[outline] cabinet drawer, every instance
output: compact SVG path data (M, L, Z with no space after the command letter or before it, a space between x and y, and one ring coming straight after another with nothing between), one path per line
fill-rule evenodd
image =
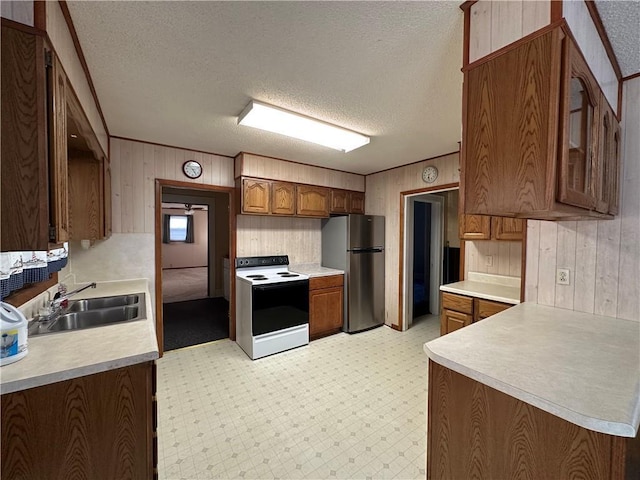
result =
M476 298L474 311L475 313L474 317L475 321L483 319L503 311L511 307L513 305L499 302L492 301L481 299Z
M465 296L442 292L442 308L456 311L469 314L473 314L473 298Z
M309 279L309 289L314 290L333 287L339 286L343 286L343 275L332 275L330 276L313 277Z

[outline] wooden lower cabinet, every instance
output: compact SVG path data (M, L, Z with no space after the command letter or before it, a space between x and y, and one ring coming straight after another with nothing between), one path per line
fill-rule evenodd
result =
M155 392L155 362L143 363L7 394L1 396L1 478L26 480L53 479L86 479L97 480L157 478L157 452Z
M343 292L343 275L333 275L322 277L314 277L309 280L309 334L311 340L335 333L339 332L342 328L343 324L343 303L344 299Z
M430 360L428 381L427 466L426 478L431 480L450 479L545 479L624 480L637 479L640 471L640 435L634 439L598 433L578 426L531 405L446 368Z
M441 323L440 334L443 335L454 331L507 309L514 305L446 292L441 292L441 314L440 321Z

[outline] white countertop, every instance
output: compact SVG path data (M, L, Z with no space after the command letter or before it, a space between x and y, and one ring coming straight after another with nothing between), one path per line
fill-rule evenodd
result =
M0 393L5 394L135 364L156 359L159 357L151 299L146 279L114 282L98 282L96 289L88 289L72 297L72 300L87 298L145 292L146 300L146 319L87 329L28 337L28 353L26 357L14 363L0 367Z
M625 437L635 437L640 423L640 322L600 316L529 303L524 303L425 344L424 349L430 359L443 366L582 427L607 434Z
M298 273L304 274L310 277L315 277L337 275L343 275L345 272L341 270L325 267L318 264L299 264L297 265L289 265L289 270Z
M516 304L520 303L520 278L497 275L485 274L469 272L469 278L464 281L443 285L440 288L441 291L469 296L511 304Z

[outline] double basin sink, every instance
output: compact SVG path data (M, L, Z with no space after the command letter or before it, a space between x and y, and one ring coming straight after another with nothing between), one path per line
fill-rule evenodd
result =
M70 301L68 307L62 311L60 315L50 320L35 320L29 327L28 336L67 331L85 329L146 318L146 305L144 292L135 294L92 298L80 300Z

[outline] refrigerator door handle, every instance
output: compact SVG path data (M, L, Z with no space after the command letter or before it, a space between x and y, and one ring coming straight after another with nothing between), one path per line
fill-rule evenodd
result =
M380 253L384 251L384 247L378 246L374 247L356 248L355 248L347 250L349 252L357 254L360 253Z

